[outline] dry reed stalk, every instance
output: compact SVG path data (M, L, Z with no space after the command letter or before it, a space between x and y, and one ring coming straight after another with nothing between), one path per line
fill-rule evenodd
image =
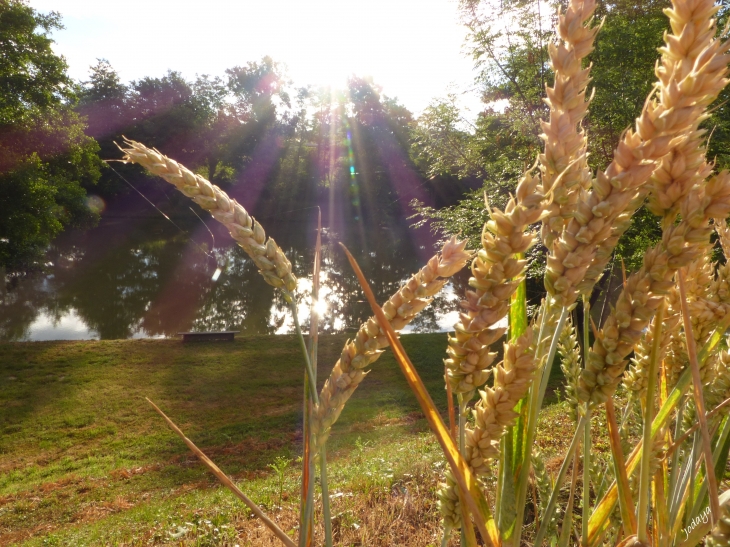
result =
M538 221L543 211L542 195L539 191L539 180L528 173L521 180L517 187L515 197L511 198L503 212L495 209L490 212L491 220L486 223L482 235L482 246L471 266L472 276L468 282L473 290L467 291L465 300L460 303L464 310L454 328L455 334L449 337L448 358L445 362L449 382L454 393L461 394L471 394L487 381L496 354L490 351L490 346L505 334L505 328L493 328L496 323L506 317L511 297L522 280L526 262L516 255L526 252L534 241L534 234L526 231L530 225Z
M328 437L330 429L339 416L346 402L363 379L367 373L364 369L378 358L388 343L375 318L371 317L368 321L362 324L354 339L346 343L338 360L319 394L319 404L314 410L312 420L312 431L315 441L313 448L315 455ZM445 244L440 253L431 258L425 266L408 280L402 288L381 307L394 330L401 330L422 310L431 302L433 296L439 292L449 277L462 269L472 254L465 250L466 242L460 242L453 238Z
M242 206L215 185L159 152L142 144L125 138L124 143L127 148L119 147L125 153L124 162L139 164L151 173L164 179L207 211L228 229L232 237L252 259L267 283L282 290L287 300L291 302L291 297L297 286L297 281L291 270L291 264L273 238L267 238L264 230L258 222L253 219Z
M591 28L592 16L596 6L595 0L586 0L582 2L570 2L564 14L559 15L557 29L562 42L549 44L548 49L551 64L555 75L553 87L546 87L546 102L550 109L549 121L541 123L543 132L541 136L545 143L544 153L539 156L542 184L542 194L549 197L541 232L543 243L550 250L554 241L560 236L565 225L575 212L581 190L587 190L590 186L592 177L587 161L587 139L581 123L586 114L590 99L586 99L586 89L590 79L590 67L582 68L582 60L593 51L594 39L600 27Z
M708 181L705 186L694 188L681 205L682 220L678 224L664 228L662 242L647 252L641 269L629 277L612 311L601 330L597 334L593 347L588 353L586 366L581 375L579 391L580 400L594 404L601 403L613 394L626 365L625 357L631 352L639 340L642 332L651 320L663 297L667 295L673 285L672 279L677 271L703 255L708 245L711 232L710 219L716 216L724 217L730 213L730 173L724 172Z
M575 214L554 246L554 256L549 257L545 279L546 287L559 306L567 306L575 302L579 293L588 295L603 271L618 240L628 226L632 214L641 204L650 187L645 184L654 171L656 163L688 138L694 129L695 121L704 117L706 109L726 83L728 44L715 38L716 28L712 16L718 11L712 0L689 0L675 3L666 12L670 19L673 33L665 36L666 45L662 50L662 60L656 71L658 79L657 96L648 99L636 124L636 128L625 133L614 154L614 159L605 172L597 174L592 190L583 194Z

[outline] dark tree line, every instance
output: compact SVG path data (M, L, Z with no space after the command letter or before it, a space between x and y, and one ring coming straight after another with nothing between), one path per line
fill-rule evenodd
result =
M394 99L383 95L374 81L353 76L344 90L297 88L287 78L280 65L268 57L229 68L223 77L198 76L192 81L174 71L125 83L107 60L99 60L83 83L70 80L64 59L52 53L50 33L62 27L59 13L40 14L20 0L1 0L0 5L0 241L0 265L9 273L38 268L51 241L65 228L93 226L100 211L86 200L93 193L113 208L122 195L133 191L128 185L151 197L161 195L168 215L191 215L188 200L158 181L145 177L137 167L105 161L122 157L116 144L125 136L156 148L212 181L260 216L275 216L287 211L296 213L314 205L322 206L326 221L337 230L358 230L358 223L388 224L411 213L408 203L415 198L434 206L455 202L469 183L447 186L424 175L408 152L415 121L411 113Z
M464 120L452 97L434 102L418 119L394 99L385 96L372 80L352 76L345 90L297 88L272 58L245 62L226 71L224 77L198 76L192 81L175 72L124 83L109 63L101 59L91 70L87 81L78 83L68 77L65 61L52 53L49 34L62 26L59 13L40 14L20 0L0 0L0 266L13 273L39 266L52 239L65 228L92 226L100 213L86 203L91 192L113 206L131 190L124 179L150 197L160 196L168 215L191 215L188 200L129 165L102 162L121 157L115 144L125 136L153 146L216 183L260 217L305 215L306 208L321 205L328 226L355 236L367 226L391 226L412 212L409 203L419 204L422 216L446 233L462 233L476 240L484 218L483 191L500 206L541 148L539 122L547 113L542 97L551 76L545 47L554 34L542 5L532 0L503 3L486 0L460 0L459 7L481 86L484 107L474 121ZM632 124L654 79L653 66L666 24L662 2L612 0L602 3L596 17L607 16L591 58L596 93L587 121L592 167L604 168L623 129ZM654 220L644 213L617 249L630 268L638 264L644 249L658 234ZM709 151L721 167L727 166L730 136L726 91L705 127L714 132Z

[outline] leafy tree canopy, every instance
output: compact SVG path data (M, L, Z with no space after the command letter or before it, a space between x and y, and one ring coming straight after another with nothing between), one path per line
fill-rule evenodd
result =
M68 226L89 226L97 217L86 205L86 189L94 185L100 174L96 143L84 134L84 121L72 108L75 98L74 87L66 72L67 66L63 58L53 54L49 33L62 27L58 13L40 14L20 0L1 0L0 5L0 267L10 272L37 266L47 246L58 233Z

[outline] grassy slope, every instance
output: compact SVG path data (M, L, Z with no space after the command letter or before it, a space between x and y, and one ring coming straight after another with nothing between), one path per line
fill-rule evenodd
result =
M281 485L268 465L278 457L294 461L301 447L302 368L299 349L293 336L240 338L234 343L183 344L178 341L121 341L0 344L0 545L145 545L154 544L217 545L266 545L271 535L247 517L234 498L221 488L143 400L145 395L157 403L177 424L257 501L276 514L283 527L292 529L296 519L296 463L283 473ZM441 463L417 404L388 351L351 399L336 426L329 444L336 525L341 544L402 544L406 535L419 545L437 542L438 524L433 495ZM445 407L442 360L446 342L444 334L404 335L403 342L438 405ZM337 358L347 336L322 336L320 344L320 385Z

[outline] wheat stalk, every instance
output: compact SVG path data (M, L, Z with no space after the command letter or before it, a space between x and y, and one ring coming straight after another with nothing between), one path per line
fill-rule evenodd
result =
M553 86L546 88L546 102L550 109L549 122L541 122L543 133L541 137L545 143L544 152L539 157L542 185L542 194L549 197L541 232L543 243L550 250L554 241L560 236L565 225L575 212L581 189L589 188L592 177L587 161L587 139L581 123L586 114L591 99L586 99L586 89L590 79L590 67L582 68L582 60L593 51L593 45L599 27L591 28L592 16L596 6L595 0L588 0L581 2L570 2L565 13L559 16L557 31L564 42L548 44L550 60L555 76Z
M592 190L582 195L578 208L554 248L555 256L549 258L545 279L546 287L559 305L568 306L576 300L578 294L588 294L603 271L618 240L628 226L633 211L640 206L649 188L645 184L654 171L658 161L689 136L697 120L704 118L706 108L717 96L726 83L728 45L715 38L715 25L712 16L718 11L711 0L692 0L674 4L674 8L667 10L674 33L665 35L666 46L662 50L662 61L656 71L658 79L657 95L647 100L634 130L627 131L615 151L613 161L605 171L597 174Z
M320 392L319 403L313 411L312 422L312 431L315 440L313 450L315 455L326 441L331 427L338 418L345 404L367 373L364 369L378 358L388 343L375 318L371 317L359 329L354 339L346 343L338 360ZM449 277L462 269L472 254L465 250L466 242L460 242L453 238L443 246L441 252L430 259L426 265L409 279L382 307L384 313L394 330L400 330L413 320L417 314L431 302L433 296L439 292Z
M506 316L511 298L522 279L526 262L517 255L526 252L534 241L534 234L526 231L530 225L538 221L543 211L542 196L539 191L539 180L527 173L518 184L515 197L510 199L504 212L495 209L490 212L491 220L486 223L482 236L482 246L471 266L472 276L468 282L473 290L467 291L465 300L460 303L464 310L454 328L456 333L449 337L448 357L445 361L448 380L455 394L471 394L487 381L496 354L490 351L490 346L505 334L505 328L494 328L495 324Z
M298 281L292 272L291 264L282 250L271 237L267 238L264 230L258 222L253 219L244 208L217 186L154 149L149 148L140 143L125 138L124 143L127 148L119 147L125 155L122 161L139 164L151 173L164 179L201 206L228 229L232 237L252 259L267 283L282 290L286 299L290 302Z
M716 216L725 216L730 213L730 173L724 172L709 181L705 187L695 187L681 205L682 221L664 230L662 242L647 252L641 269L630 276L603 328L598 333L592 349L588 354L587 362L580 379L579 395L582 401L600 403L613 394L626 365L625 357L631 352L638 341L644 328L649 324L662 299L673 286L672 278L677 271L703 255L708 246L711 231L710 218Z

